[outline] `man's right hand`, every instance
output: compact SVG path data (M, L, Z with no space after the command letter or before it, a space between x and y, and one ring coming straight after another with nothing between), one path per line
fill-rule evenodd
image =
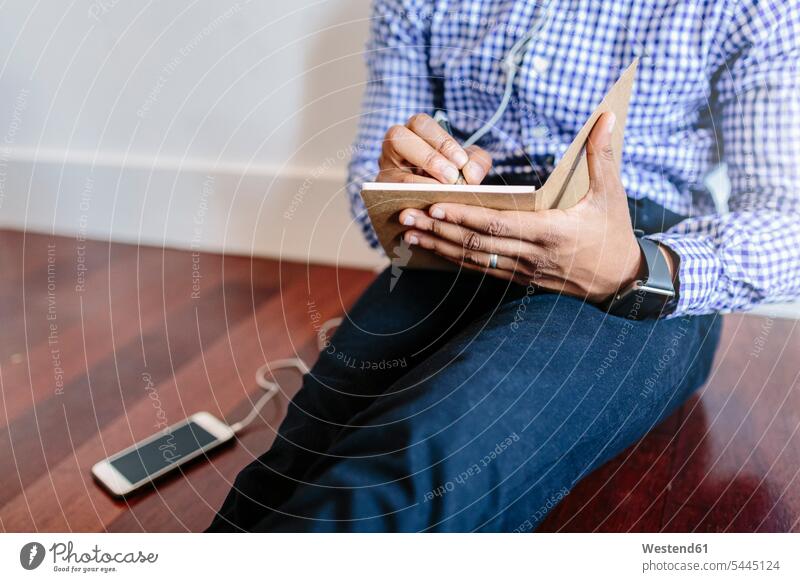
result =
M399 125L392 126L386 133L379 162L380 171L377 180L381 182L426 183L435 183L456 184L461 170L468 184L476 185L480 184L492 166L491 156L483 149L475 145L463 148L427 114L416 114L410 118L405 126Z

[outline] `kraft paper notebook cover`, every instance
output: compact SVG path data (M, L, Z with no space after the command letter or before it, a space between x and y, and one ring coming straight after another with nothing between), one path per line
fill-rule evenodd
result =
M419 247L412 247L410 259L406 248L401 252L400 238L403 232L409 228L399 223L399 212L406 208L426 209L436 202L453 202L482 206L499 210L523 210L532 211L556 208L570 208L588 193L589 177L584 145L598 117L607 110L615 113L617 119L612 136L612 145L617 166L620 164L628 105L638 62L637 58L623 73L583 126L543 186L537 190L531 186L488 186L387 183L364 183L361 194L380 243L388 257L403 260L406 267L419 268L454 269L455 265Z

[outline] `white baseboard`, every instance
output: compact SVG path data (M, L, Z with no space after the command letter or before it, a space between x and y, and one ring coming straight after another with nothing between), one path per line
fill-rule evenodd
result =
M316 167L285 167L221 163L210 160L181 160L177 158L146 158L117 155L95 156L93 152L78 152L8 149L0 153L0 227L123 242L225 253L374 268L386 262L362 240L358 225L351 220L344 190L344 159L330 159Z
M753 315L771 318L788 319L800 319L800 303L794 302L789 303L765 305L757 308L750 312Z

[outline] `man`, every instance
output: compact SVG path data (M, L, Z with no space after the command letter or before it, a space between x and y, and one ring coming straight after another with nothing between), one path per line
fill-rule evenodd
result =
M587 143L591 191L572 209L534 213L498 212L450 203L400 213L410 250L421 245L462 267L457 272L385 271L365 293L323 352L291 406L272 450L243 470L210 530L337 531L527 531L585 475L642 436L706 380L719 333L718 313L796 297L800 288L800 7L793 1L729 0L626 1L618 0L532 2L376 0L367 55L369 78L351 174L353 212L371 243L376 240L358 194L363 180L455 183L461 172L468 183L541 183L622 70L637 56L641 58L629 111L621 170L617 171L608 141L615 118L601 116ZM726 163L731 186L728 213L717 212L702 179L721 161ZM428 116L436 107L448 110L457 139L452 139ZM510 83L509 50L529 35ZM489 120L493 121L476 146L460 146ZM503 100L509 107L493 119Z

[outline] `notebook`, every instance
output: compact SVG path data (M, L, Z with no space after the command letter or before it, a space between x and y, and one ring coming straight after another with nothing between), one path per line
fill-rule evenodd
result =
M361 195L380 243L389 258L411 268L453 269L457 266L424 249L401 244L401 235L409 228L399 223L399 214L404 208L426 209L435 203L448 202L468 204L500 210L519 210L534 211L558 208L563 209L573 206L589 191L589 178L585 147L588 136L599 116L608 111L615 113L617 119L611 139L615 162L619 168L621 159L625 124L632 87L638 62L637 58L623 73L585 123L544 184L538 189L532 186L439 185L371 182L362 185Z

